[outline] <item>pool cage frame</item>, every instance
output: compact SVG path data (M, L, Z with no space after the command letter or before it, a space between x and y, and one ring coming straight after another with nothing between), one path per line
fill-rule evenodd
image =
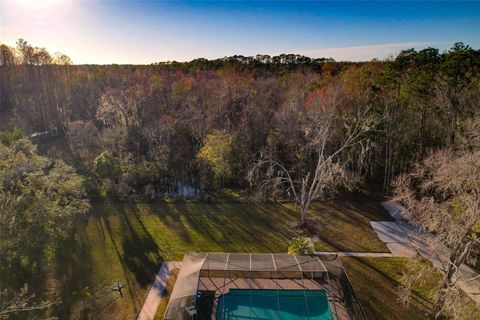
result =
M194 253L190 252L185 254L182 267L179 273L163 319L171 320L190 319L198 319L197 308L197 303L200 297L199 290L201 279L223 279L220 293L215 295L214 301L218 301L219 297L227 293L225 290L232 279L242 279L248 283L247 290L253 291L252 284L256 280L271 280L276 284L277 296L280 289L278 283L284 280L300 280L308 313L307 293L308 289L306 283L316 282L321 284L330 295L329 302L334 319L367 320L341 263L336 255L303 255L276 253ZM337 308L340 303L344 312L338 312ZM215 304L212 309L213 315L216 310ZM336 292L333 297L332 292Z

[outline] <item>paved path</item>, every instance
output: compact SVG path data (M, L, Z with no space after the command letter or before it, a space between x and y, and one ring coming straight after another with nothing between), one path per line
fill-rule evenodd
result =
M370 224L382 242L387 243L409 243L409 240L407 236L395 221L371 221Z
M390 214L392 216L408 237L410 241L420 255L431 261L436 268L445 272L445 263L438 257L433 254L428 244L429 235L419 229L419 228L408 223L403 216L403 207L391 201L382 202L382 205ZM458 283L459 287L471 297L475 301L480 304L480 275L471 268L465 264L462 264L459 268L458 272L461 278ZM470 281L461 280L464 279L474 279Z
M374 252L340 252L316 251L313 253L321 255L334 255L352 257L373 257L378 258L389 257L393 257L395 256L391 253L385 252L384 253L378 252L380 253Z
M371 221L370 223L373 229L378 236L380 240L384 242L393 256L398 257L408 257L413 258L419 255L411 243L407 235L398 224L397 222L393 221Z
M377 258L390 257L415 257L418 255L415 249L412 245L406 233L404 233L396 221L372 221L370 223L373 229L378 236L386 245L390 252L329 252L315 251L316 254L335 254L339 256L360 257L373 257Z
M158 307L160 303L163 291L167 283L169 277L173 270L173 269L181 267L181 262L163 262L156 276L153 284L148 294L140 312L136 320L153 320Z

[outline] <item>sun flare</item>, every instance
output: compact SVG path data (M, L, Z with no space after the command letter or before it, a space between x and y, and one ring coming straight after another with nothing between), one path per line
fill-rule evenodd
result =
M12 2L19 7L21 7L27 9L35 9L35 10L53 7L61 2L61 0L13 0Z

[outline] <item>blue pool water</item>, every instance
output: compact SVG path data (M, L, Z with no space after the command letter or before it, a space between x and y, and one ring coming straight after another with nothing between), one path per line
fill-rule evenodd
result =
M306 291L300 290L260 290L238 289L230 289L230 292L220 297L217 306L216 320L264 319L298 320L308 319L313 320L333 320L333 316L324 290L310 290Z

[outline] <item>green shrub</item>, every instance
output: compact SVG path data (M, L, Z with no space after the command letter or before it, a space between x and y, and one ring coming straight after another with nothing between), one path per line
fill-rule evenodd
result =
M298 237L293 237L289 244L288 251L289 254L309 254L313 253L313 251L310 245L310 243L309 238L302 236Z

